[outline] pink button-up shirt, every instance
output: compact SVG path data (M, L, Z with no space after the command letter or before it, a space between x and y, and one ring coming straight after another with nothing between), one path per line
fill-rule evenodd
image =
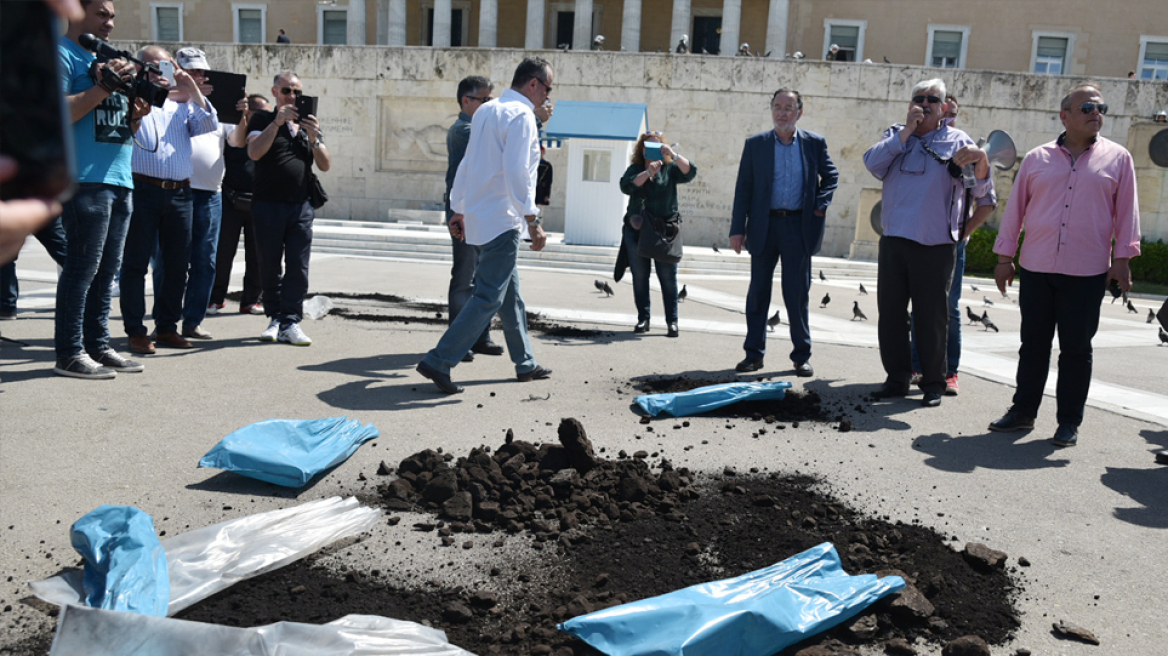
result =
M1058 140L1035 148L1026 155L1018 172L993 250L996 254L1012 257L1016 251L1019 232L1025 228L1025 237L1021 249L1020 265L1029 271L1091 277L1110 270L1113 238L1115 258L1128 258L1140 255L1140 235L1136 180L1132 157L1125 148L1101 136L1073 162L1070 153L1063 145L1064 134Z

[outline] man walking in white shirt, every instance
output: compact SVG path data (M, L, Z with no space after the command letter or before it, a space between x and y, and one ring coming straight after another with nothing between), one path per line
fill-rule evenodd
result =
M473 115L471 137L451 189L450 202L454 214L448 224L452 236L480 249L479 261L475 274L473 295L437 344L416 367L417 371L434 382L442 392L452 394L464 391L450 380L450 372L468 352L497 312L502 320L506 344L520 382L549 378L552 372L536 363L526 328L525 306L520 295L517 261L518 246L524 227L530 232L532 250L540 251L546 242L535 201L536 174L540 158L538 134L533 108L543 105L552 91L553 72L549 62L539 57L525 59L517 68L510 87L496 100L481 107Z

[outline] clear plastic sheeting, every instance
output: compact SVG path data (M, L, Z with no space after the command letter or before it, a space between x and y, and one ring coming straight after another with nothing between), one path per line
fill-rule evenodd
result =
M663 414L675 417L690 416L710 411L724 406L743 401L779 400L784 398L786 389L792 387L790 382L771 382L767 383L727 383L702 387L685 392L644 395L638 396L634 400L645 412L654 417Z
M851 576L844 572L834 545L826 542L774 565L729 579L694 586L655 597L577 617L558 626L609 656L767 656L850 619L880 598L905 588L905 582L898 575L879 578L871 574Z
M349 615L324 625L284 622L252 628L241 628L95 609L78 606L66 606L62 611L50 656L475 656L469 652L448 643L444 632L415 623L370 615Z
M332 497L288 508L252 515L191 531L161 542L166 554L170 586L170 599L167 614L172 615L238 582L282 567L339 540L369 531L381 517L381 510L361 506L355 498ZM61 606L85 603L81 571L70 571L30 585L32 592L41 599Z
M85 560L83 576L84 604L92 607L165 617L170 594L166 553L156 534L152 517L138 508L127 506L102 505L77 520L71 527L71 544Z
M293 420L271 419L258 422L235 431L224 438L199 460L199 466L230 471L252 478L287 487L299 488L305 485L316 475L345 461L365 442L378 436L379 432L372 424L362 425L357 421L343 416L313 420Z
M313 320L321 320L335 307L332 301L328 296L316 295L304 301L302 305L303 315Z

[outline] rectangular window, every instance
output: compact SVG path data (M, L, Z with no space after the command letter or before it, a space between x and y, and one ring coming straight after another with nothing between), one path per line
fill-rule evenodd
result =
M1069 39L1064 37L1040 36L1037 39L1035 60L1033 73L1060 75L1066 70L1066 62L1068 50Z
M1141 37L1141 52L1138 78L1145 80L1168 80L1168 38L1159 41L1154 37Z
M606 182L610 182L611 160L611 151L603 149L585 149L583 152L583 180L587 181Z
M153 39L157 41L177 42L183 40L182 9L182 3L151 3L152 17Z
M963 68L964 33L960 31L941 30L931 30L932 46L928 65L941 68Z
M232 4L235 42L240 43L264 43L266 31L266 12L267 6L262 4Z
M831 45L837 45L839 49L834 59L836 61L845 61L854 62L863 60L864 40L866 28L866 21L860 21L825 19L824 24L825 29L822 55L824 59L830 50Z
M467 0L451 0L450 47L461 47L469 45L469 31L471 3ZM433 35L434 11L433 0L422 0L422 27L421 44L432 47L434 43Z
M328 45L343 45L347 44L348 11L327 10L323 10L320 18L322 29L321 43Z

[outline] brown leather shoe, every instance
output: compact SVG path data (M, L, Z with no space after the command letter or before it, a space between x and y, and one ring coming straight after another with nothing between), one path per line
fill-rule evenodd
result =
M176 331L159 331L156 337L158 344L167 346L172 348L183 349L188 349L192 348L192 344L185 338Z
M140 335L132 335L128 337L130 351L136 354L148 355L152 355L156 353L156 348L149 336L144 334Z

